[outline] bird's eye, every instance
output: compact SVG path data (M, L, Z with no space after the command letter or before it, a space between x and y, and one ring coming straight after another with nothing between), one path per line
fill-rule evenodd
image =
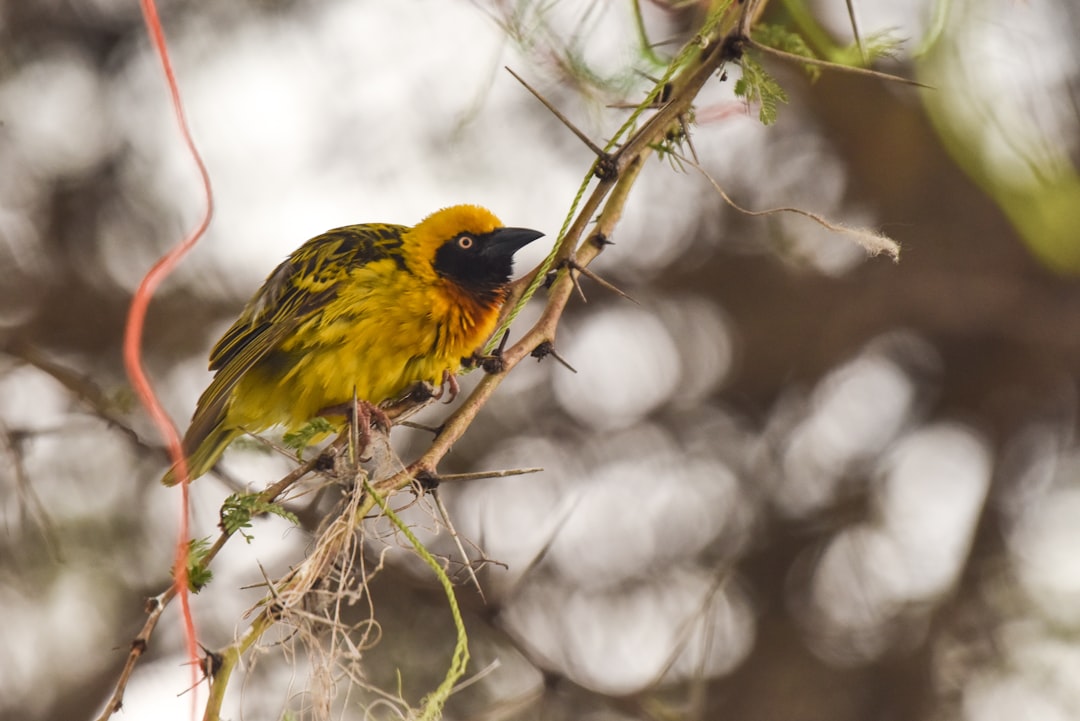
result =
M457 246L462 249L467 250L474 246L475 241L471 236L467 235L461 235L457 240Z

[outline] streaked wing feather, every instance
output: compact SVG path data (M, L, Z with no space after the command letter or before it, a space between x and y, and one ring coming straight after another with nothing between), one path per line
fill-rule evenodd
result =
M209 367L217 373L200 398L193 419L184 439L185 451L190 454L222 422L234 389L244 374L290 337L304 320L318 312L337 295L336 286L350 269L388 256L401 245L401 234L407 228L393 225L357 225L335 229L309 240L274 270L234 323L211 350Z
M332 230L308 241L274 270L235 322L212 349L209 366L212 371L222 368L260 332L263 324L284 323L295 316L305 316L322 306L314 300L323 292L338 282L349 268L360 266L387 256L401 245L401 233L408 229L403 226L371 224L348 226Z
M247 336L244 345L231 354L227 362L218 370L210 384L200 397L197 407L183 441L185 453L190 456L221 422L233 390L243 375L294 330L300 319L296 318L292 323L262 324Z

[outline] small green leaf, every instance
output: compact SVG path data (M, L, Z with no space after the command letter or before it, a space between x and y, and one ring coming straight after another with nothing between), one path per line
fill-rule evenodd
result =
M834 49L829 55L828 60L834 63L855 67L870 67L878 60L884 58L895 59L904 43L904 39L900 37L892 30L887 30L872 34L863 39L861 46L855 43Z
M284 435L283 442L287 447L296 451L298 455L318 437L336 430L335 426L326 419L321 417L315 417L298 430Z
M864 48L870 63L880 58L897 59L906 40L897 34L895 30L888 29L877 33L873 33L864 40Z
M187 563L189 590L197 595L212 579L212 572L207 565L207 558L211 544L209 538L191 539L188 544Z
M220 511L220 526L224 532L231 534L239 533L249 544L254 537L243 530L251 527L253 518L258 515L271 514L276 515L296 525L300 522L294 513L289 511L279 504L263 499L260 493L233 494L224 501Z
M739 62L742 69L742 77L736 82L734 90L737 96L744 97L748 103L760 102L759 119L765 126L770 125L777 120L777 104L781 102L788 103L788 97L780 85L749 55L744 55Z
M127 386L123 386L114 390L109 396L109 400L118 411L125 414L130 413L137 406L138 400L133 389Z

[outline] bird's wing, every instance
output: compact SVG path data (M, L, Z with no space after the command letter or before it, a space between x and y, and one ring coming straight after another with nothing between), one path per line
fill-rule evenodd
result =
M321 310L336 296L338 283L347 276L348 270L392 255L401 245L401 234L408 229L402 226L373 224L351 226L335 229L309 240L273 271L233 324L215 345L210 354L209 368L217 373L201 397L185 438L185 446L189 453L221 423L233 390L244 374L292 335L299 324Z
M347 274L348 270L392 255L401 245L401 234L407 229L402 226L372 224L349 226L329 231L308 241L273 271L234 323L212 349L209 364L211 370L224 369L252 343L260 347L259 358L275 347L283 336L279 333L266 334L266 326L284 326L292 330L296 323L322 308L333 296L332 290Z

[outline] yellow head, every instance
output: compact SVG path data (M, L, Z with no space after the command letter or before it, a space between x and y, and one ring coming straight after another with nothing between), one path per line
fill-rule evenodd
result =
M410 272L419 277L433 280L440 278L477 297L492 297L500 294L510 280L514 252L544 234L537 231L520 228L505 228L495 215L482 207L471 205L458 205L440 210L430 215L403 235L402 255Z
M503 226L502 221L490 211L477 205L460 204L439 210L429 215L412 229L414 233L433 238L448 239L462 232L477 234L485 234Z

